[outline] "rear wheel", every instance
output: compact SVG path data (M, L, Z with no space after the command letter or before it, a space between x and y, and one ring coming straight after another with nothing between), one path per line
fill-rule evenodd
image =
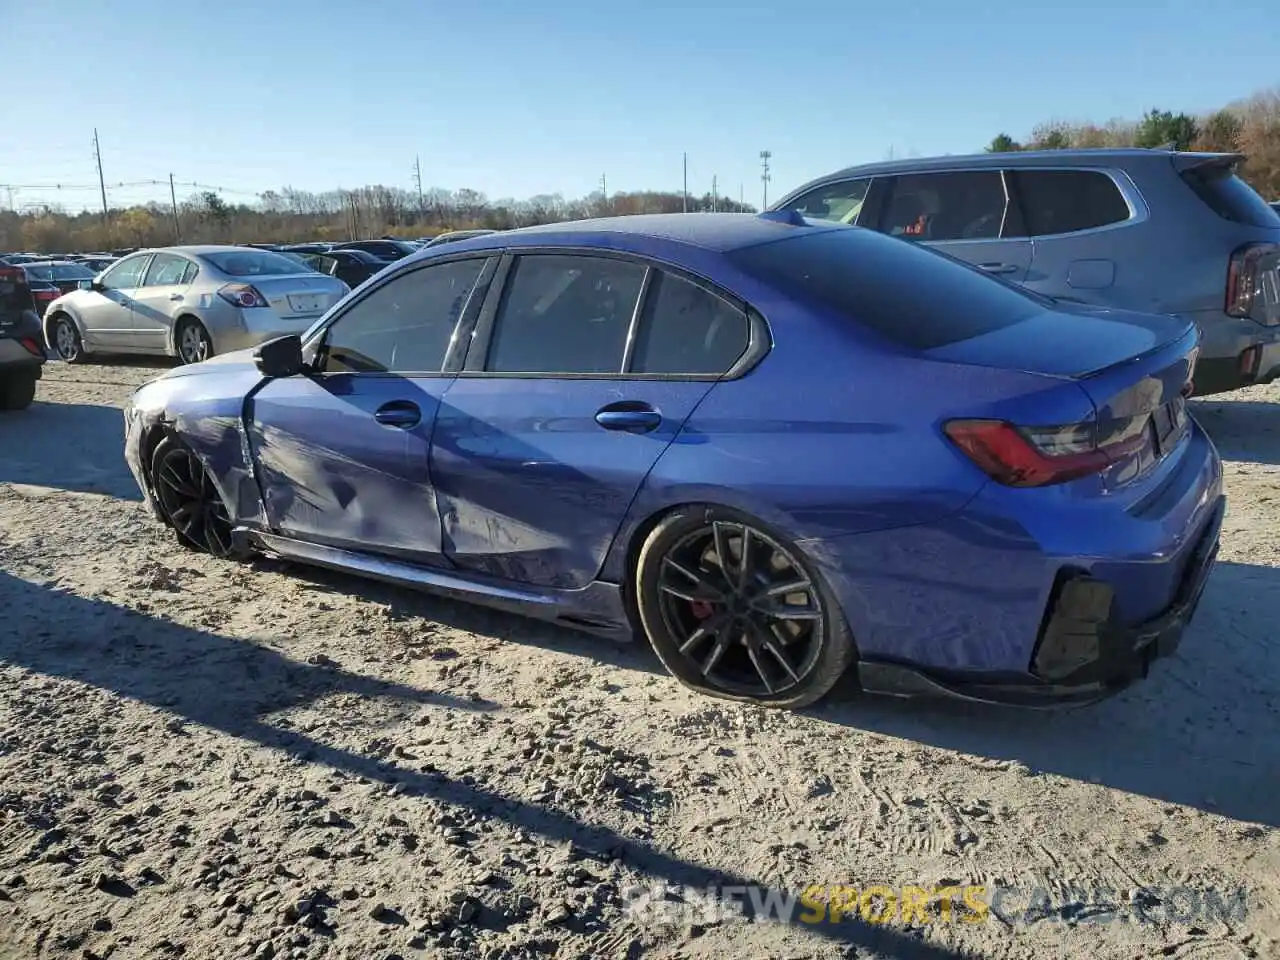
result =
M78 363L83 362L86 356L81 336L73 320L65 314L59 314L53 318L50 328L50 342L55 352L62 361L69 363Z
M17 375L4 379L0 384L0 411L16 411L26 409L34 400L36 389L37 378L33 376Z
M189 548L209 553L217 557L239 559L247 553L235 545L229 512L216 486L198 456L176 436L168 436L156 446L150 461L150 479L160 511L166 521L176 532L179 542Z
M180 319L175 332L175 343L179 359L185 364L197 363L211 358L214 354L211 338L201 322L190 317Z
M637 605L642 625L661 661L680 680L695 690L714 696L776 707L800 708L825 697L856 656L854 642L835 597L797 549L755 519L717 507L689 507L669 515L651 532L640 552L635 577Z

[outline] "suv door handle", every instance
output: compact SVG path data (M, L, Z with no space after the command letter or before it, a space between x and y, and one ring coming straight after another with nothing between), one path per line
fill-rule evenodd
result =
M620 401L603 406L595 415L596 422L603 428L608 430L641 433L649 432L657 428L662 422L662 415L648 403L633 401Z
M374 414L374 419L381 424L406 429L416 426L421 421L421 410L414 402L401 400L388 402L379 408Z
M1019 268L1015 265L995 262L978 264L979 268L985 272L996 274L1008 274L1016 272Z

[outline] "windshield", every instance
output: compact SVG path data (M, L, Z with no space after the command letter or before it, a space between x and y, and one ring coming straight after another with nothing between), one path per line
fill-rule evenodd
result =
M23 267L30 278L47 282L54 282L87 279L92 279L95 275L90 269L79 264L31 264Z
M201 257L225 274L236 277L292 275L307 272L307 267L298 260L284 254L247 248L242 250L229 250L202 254Z

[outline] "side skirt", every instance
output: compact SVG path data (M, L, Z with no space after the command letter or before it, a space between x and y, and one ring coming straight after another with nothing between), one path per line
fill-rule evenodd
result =
M581 589L571 590L549 588L539 589L463 572L427 568L396 560L293 539L275 534L238 528L234 536L268 554L293 561L348 573L539 619L591 634L627 642L635 640L619 585L596 581Z

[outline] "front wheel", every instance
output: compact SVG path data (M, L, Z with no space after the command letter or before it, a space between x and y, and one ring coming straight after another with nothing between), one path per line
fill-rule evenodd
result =
M68 363L79 363L84 361L85 355L82 338L73 320L63 313L54 318L51 327L51 345L60 359Z
M214 354L212 341L207 331L201 322L192 318L184 318L179 323L175 332L175 342L179 359L185 364L194 364L211 358Z
M194 451L175 436L168 436L157 445L150 460L150 480L160 511L167 524L173 528L180 543L191 549L202 551L223 559L241 559L246 553L236 546L228 510L213 480Z
M640 552L635 575L635 591L641 623L660 660L679 680L699 692L722 698L787 708L800 708L818 701L833 688L856 655L854 642L838 604L828 587L797 549L757 521L737 512L715 507L689 507L669 515L649 535Z

